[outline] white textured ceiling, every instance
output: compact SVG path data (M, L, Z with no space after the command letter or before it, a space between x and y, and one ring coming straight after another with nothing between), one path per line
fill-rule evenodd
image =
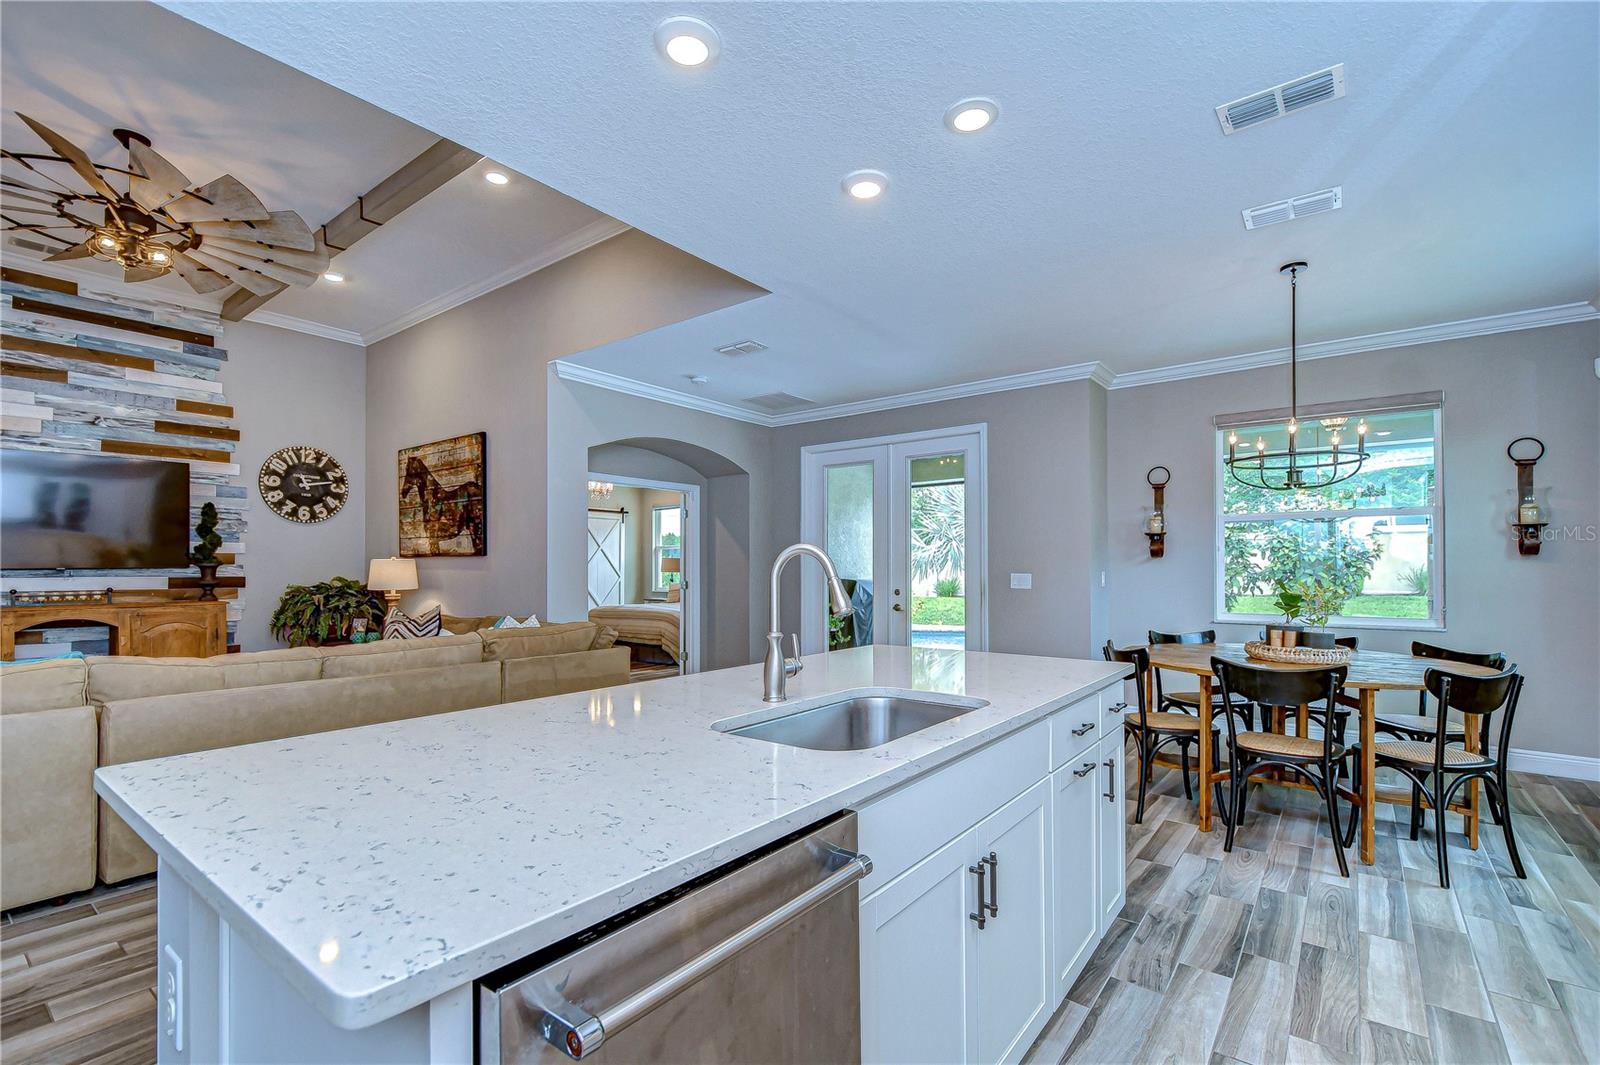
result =
M0 143L16 151L44 150L13 112L21 111L59 131L101 161L119 162L122 153L110 129L125 125L150 135L156 148L199 183L232 172L272 209L296 209L312 226L320 225L434 142L438 135L150 3L118 3L7 3L0 33ZM267 311L354 333L369 334L454 294L562 252L576 237L617 228L599 212L518 174L504 187L489 186L480 175L490 164L481 162L336 258L347 284L288 290L265 306ZM178 298L193 295L181 279L145 283ZM73 264L113 279L121 271L91 259Z

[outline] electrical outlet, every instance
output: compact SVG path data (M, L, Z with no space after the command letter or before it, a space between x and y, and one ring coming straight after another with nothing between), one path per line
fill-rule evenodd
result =
M1010 588L1016 590L1028 590L1032 588L1032 576L1031 572L1024 572L1022 573L1014 572L1010 574Z
M159 1022L168 1038L172 1040L174 1050L181 1053L184 1048L184 1028L185 1000L184 961L169 943L163 947L163 954L166 962L160 981L161 1001Z

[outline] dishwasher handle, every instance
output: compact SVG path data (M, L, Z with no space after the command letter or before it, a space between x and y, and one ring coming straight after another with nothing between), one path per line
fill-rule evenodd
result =
M683 965L608 1008L593 1014L567 1001L560 1004L560 1014L547 1008L541 1022L542 1035L548 1042L564 1051L574 1061L596 1053L604 1042L730 958L871 873L873 866L868 855L832 848L842 864L825 879L689 960Z

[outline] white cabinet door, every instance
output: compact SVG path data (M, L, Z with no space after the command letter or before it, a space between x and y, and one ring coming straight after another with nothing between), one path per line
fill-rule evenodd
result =
M861 948L861 1026L863 1062L952 1063L971 1061L977 978L977 924L968 916L977 911L976 876L969 870L977 858L977 829L962 835L862 903L860 926Z
M1050 976L1050 866L1048 861L1050 824L1050 781L1046 777L977 826L978 861L989 865L986 890L994 905L982 930L977 932L978 967L975 1060L983 1062L1017 1062L1053 1012L1054 982Z
M1101 771L1098 748L1089 749L1052 774L1053 964L1055 1003L1062 1001L1099 940L1098 873L1097 833L1101 807L1104 803L1097 786Z
M1094 750L1098 757L1097 788L1097 823L1098 879L1097 902L1099 915L1098 934L1103 937L1122 908L1125 892L1125 765L1123 737L1120 731L1114 735L1106 737Z

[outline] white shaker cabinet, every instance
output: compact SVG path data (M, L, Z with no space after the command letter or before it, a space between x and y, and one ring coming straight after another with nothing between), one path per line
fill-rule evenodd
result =
M978 825L978 861L987 865L985 890L992 905L982 929L977 932L978 970L975 1028L977 1062L1013 1062L1019 1060L1054 1009L1054 988L1049 976L1051 900L1049 780L1044 779Z
M1125 897L1125 772L1124 741L1120 726L1115 733L1105 736L1096 748L1098 767L1097 778L1097 859L1098 889L1096 894L1097 910L1097 939L1104 936L1122 908Z
M1098 746L1078 756L1052 774L1052 851L1054 882L1053 901L1053 967L1057 1001L1063 999L1100 939L1098 897L1100 889L1097 862L1100 807Z

